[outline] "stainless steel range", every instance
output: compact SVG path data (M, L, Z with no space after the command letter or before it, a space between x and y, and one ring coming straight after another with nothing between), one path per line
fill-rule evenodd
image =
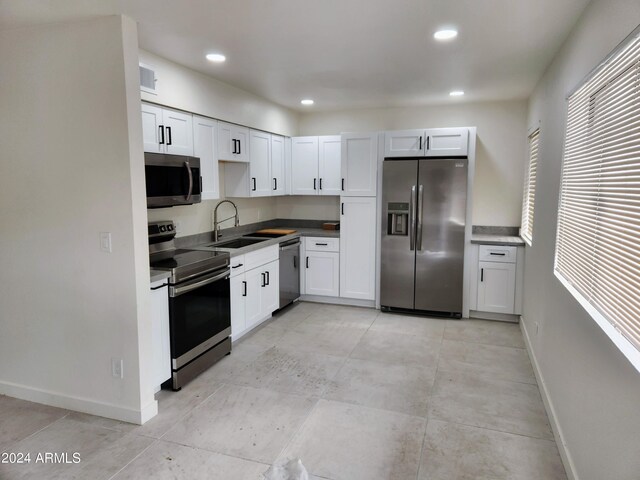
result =
M228 252L218 252L183 249L177 249L174 242L175 228L171 221L151 223L148 226L151 268L170 272L169 285L169 302L170 334L172 365L172 378L163 385L177 391L185 384L231 351L230 273Z

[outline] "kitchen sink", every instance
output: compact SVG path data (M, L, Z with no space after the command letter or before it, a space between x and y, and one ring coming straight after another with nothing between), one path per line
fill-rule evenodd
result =
M259 237L272 238L276 238L287 235L286 233L268 233L258 232L254 232L249 234L243 235L243 237Z
M245 237L237 239L215 243L207 245L207 247L225 248L230 249L235 249L245 247L251 245L268 240L267 238L248 238Z

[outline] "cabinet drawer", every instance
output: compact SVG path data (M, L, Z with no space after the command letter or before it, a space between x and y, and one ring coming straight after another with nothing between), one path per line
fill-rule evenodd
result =
M234 277L245 272L245 255L235 256L231 257L230 263L230 267L231 277Z
M305 247L306 251L320 251L335 252L339 252L339 238L317 237L305 237Z
M497 262L504 263L516 263L516 246L502 246L484 245L480 245L479 250L479 261Z
M244 254L244 270L247 271L275 260L279 259L279 245L274 245L251 252Z

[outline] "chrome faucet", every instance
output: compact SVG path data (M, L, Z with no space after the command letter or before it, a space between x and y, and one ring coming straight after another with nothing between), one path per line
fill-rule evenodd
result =
M213 230L214 228L214 241L218 242L219 234L220 223L224 222L233 218L235 218L234 227L239 227L239 218L238 209L234 202L227 200L223 200L218 203L214 209ZM235 211L234 215L219 221L218 221L217 217L218 213L218 208L224 203L230 203L234 207Z

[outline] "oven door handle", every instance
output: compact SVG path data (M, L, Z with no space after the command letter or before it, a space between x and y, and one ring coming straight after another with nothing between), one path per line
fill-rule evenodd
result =
M175 286L170 287L169 292L169 297L176 297L185 294L203 286L213 283L217 281L229 278L230 274L229 270L226 270L222 273L205 279L190 285L182 286L175 287Z

